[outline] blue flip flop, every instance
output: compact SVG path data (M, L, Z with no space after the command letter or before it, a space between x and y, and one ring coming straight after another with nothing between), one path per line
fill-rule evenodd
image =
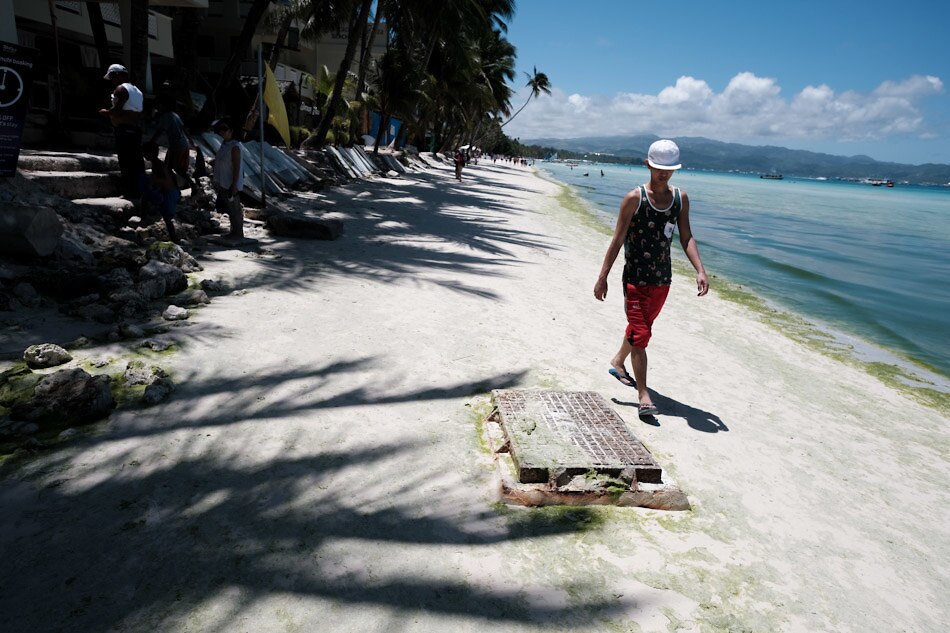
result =
M634 379L624 370L620 371L613 367L609 368L609 374L613 376L620 382L626 386L631 387L635 387L636 383Z
M639 417L648 417L657 415L659 411L655 405L651 403L645 404L641 403L638 407L638 413Z

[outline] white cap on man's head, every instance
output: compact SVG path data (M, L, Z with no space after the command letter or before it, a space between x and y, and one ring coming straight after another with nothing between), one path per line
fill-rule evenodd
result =
M648 165L656 169L663 170L677 170L681 168L679 147L671 140L662 139L652 143L648 151L647 158Z
M105 79L109 79L111 75L118 73L128 74L128 71L126 67L120 64L113 64L108 67L106 74L104 76Z

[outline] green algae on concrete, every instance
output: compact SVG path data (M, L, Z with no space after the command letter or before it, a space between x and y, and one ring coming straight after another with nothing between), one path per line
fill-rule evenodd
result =
M476 436L476 442L480 451L490 456L492 452L485 436L485 426L487 418L492 412L493 407L487 396L483 396L475 399L465 405L468 410L467 415L475 430Z

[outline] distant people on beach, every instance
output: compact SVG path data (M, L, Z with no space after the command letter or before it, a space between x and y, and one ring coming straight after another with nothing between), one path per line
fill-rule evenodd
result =
M174 109L174 98L167 95L159 100L158 107L158 116L155 123L155 130L151 138L151 142L158 142L161 137L165 137L167 150L165 158L165 162L184 182L194 194L195 184L189 173L190 149L196 149L195 143L189 135L181 118Z
M627 325L620 349L611 360L609 373L625 385L637 388L639 399L638 413L641 417L655 415L658 411L648 390L646 349L652 334L652 326L666 300L672 279L670 247L674 230L678 230L680 243L695 270L698 297L708 293L708 281L689 222L689 200L686 193L668 184L676 169L681 169L679 147L671 140L658 140L650 146L646 161L650 174L650 181L629 192L622 200L616 227L594 287L594 298L603 301L607 294L609 273L622 247L626 253L622 279ZM627 371L625 365L628 355L632 361L633 377Z
M216 209L229 217L230 231L226 238L234 240L242 240L244 236L243 229L244 219L240 196L243 186L243 169L240 142L235 139L235 132L232 122L227 117L213 122L212 130L222 138L222 144L215 156L213 175L213 184L216 195Z
M120 169L122 193L123 197L132 200L138 200L143 192L145 177L144 162L141 149L142 141L142 130L140 126L144 102L144 96L141 90L130 82L128 70L120 64L112 64L108 68L104 78L110 81L114 88L111 97L111 108L98 110L100 114L109 118L114 128L116 151Z
M151 174L143 198L145 203L157 209L161 215L166 227L170 241L178 243L175 227L173 222L181 196L179 188L167 163L159 158L159 146L153 141L148 141L142 147L142 154L151 164Z
M465 159L464 155L460 149L456 149L454 156L455 176L457 180L461 181L462 177L462 170L465 163Z

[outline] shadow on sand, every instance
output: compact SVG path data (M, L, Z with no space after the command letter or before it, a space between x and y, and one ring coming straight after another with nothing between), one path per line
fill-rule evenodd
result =
M347 606L374 606L378 617L399 619L414 611L504 624L586 622L629 607L625 601L573 601L569 607L517 591L438 578L417 567L419 559L403 555L418 545L431 547L433 553L468 552L506 542L555 537L590 528L586 508L567 521L542 513L505 516L488 509L457 506L443 498L434 504L421 493L432 473L413 466L427 450L417 442L395 440L346 450L354 429L336 430L332 419L317 413L326 408L447 399L517 384L524 374L488 376L483 380L387 394L356 388L325 397L324 381L362 366L368 359L358 358L313 369L291 368L237 380L184 380L174 400L161 409L161 419L149 411L117 413L109 423L93 427L70 445L2 465L0 536L0 631L41 631L171 630L203 614L202 630L237 631L248 617L277 622L277 617L256 611L254 605L291 597L298 622ZM295 425L297 438L286 439L276 455L267 442L285 418ZM293 383L310 384L313 394L303 402L288 388L262 402L259 395ZM219 404L205 412L198 400L210 398ZM324 624L315 619L304 626L315 631ZM246 446L241 437L256 437L254 446ZM256 432L234 426L261 425ZM580 596L594 593L579 585Z
M683 418L691 429L706 433L728 432L729 428L717 415L672 399L651 389L650 394L653 402L659 410L662 417L676 417ZM637 400L628 401L612 398L613 402L618 405L631 407L636 410L639 404ZM645 416L640 418L643 423L659 427L660 423L656 416Z

